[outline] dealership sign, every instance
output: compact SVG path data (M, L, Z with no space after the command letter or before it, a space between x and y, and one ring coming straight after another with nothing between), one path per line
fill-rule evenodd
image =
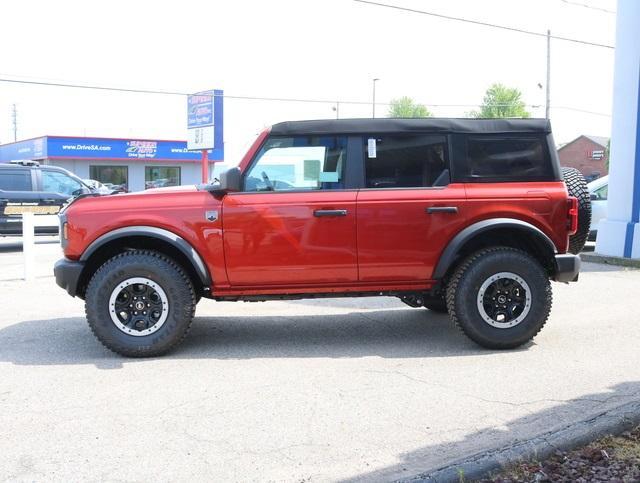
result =
M174 141L130 140L108 139L62 138L53 138L49 137L47 145L47 157L54 158L79 158L112 159L151 160L155 159L168 160L199 160L198 154L189 152L184 142Z
M7 162L12 160L51 159L125 160L134 160L185 161L198 161L202 158L200 153L188 150L186 141L164 141L129 139L87 138L47 136L30 140L0 146L0 162ZM223 160L223 151L221 147L209 151L209 158L214 161Z
M189 95L187 101L187 145L189 150L197 150L222 149L222 128L223 118L222 114L223 98L223 90L212 90Z

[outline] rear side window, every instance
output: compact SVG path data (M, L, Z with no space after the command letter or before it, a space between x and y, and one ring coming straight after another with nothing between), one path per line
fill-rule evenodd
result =
M366 188L416 188L448 185L448 170L447 137L440 135L413 135L403 136L381 135L372 135L364 138Z
M7 191L32 191L31 175L30 170L10 170L2 169L0 172L0 190Z
M456 177L468 182L525 181L540 181L549 179L553 174L546 142L542 137L509 137L487 136L469 136L466 140L466 159Z

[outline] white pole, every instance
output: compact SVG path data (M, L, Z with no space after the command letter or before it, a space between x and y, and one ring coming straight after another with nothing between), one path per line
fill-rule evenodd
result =
M34 223L34 213L23 213L22 218L23 245L24 265L24 277L25 281L32 281L35 277L34 271L35 269L35 246Z
M545 111L545 115L546 119L550 119L550 80L551 60L550 56L551 42L551 37L550 30L547 30L547 52L546 54L547 58L546 73L546 94Z

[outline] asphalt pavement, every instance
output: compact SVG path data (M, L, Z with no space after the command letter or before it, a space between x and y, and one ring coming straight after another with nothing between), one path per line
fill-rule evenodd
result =
M36 246L38 268L34 282L21 282L21 251L15 239L0 240L0 481L150 481L281 481L392 480L424 475L455 462L561 429L640 399L639 328L640 271L587 263L577 285L553 284L554 300L551 318L534 342L517 351L497 352L480 349L452 327L447 316L405 306L399 300L383 298L339 299L258 303L219 303L204 299L199 305L190 335L176 352L158 359L130 360L110 353L95 340L86 323L82 300L71 298L56 286L50 269L61 252L54 239L42 238Z

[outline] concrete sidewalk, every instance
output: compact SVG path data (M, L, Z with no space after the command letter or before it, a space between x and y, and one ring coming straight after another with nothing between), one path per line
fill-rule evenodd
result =
M0 481L69 480L201 480L262 481L393 480L427 474L470 456L500 448L587 420L611 409L640 400L639 328L640 271L586 263L579 284L554 284L554 304L551 319L533 343L518 351L494 352L480 349L451 327L447 317L384 298L255 303L220 303L202 300L190 336L174 354L159 359L131 360L111 354L94 339L84 320L83 303L66 295L48 274L60 250L54 245L37 245L43 270L32 284L2 275L20 254L14 250L0 250L0 408Z

